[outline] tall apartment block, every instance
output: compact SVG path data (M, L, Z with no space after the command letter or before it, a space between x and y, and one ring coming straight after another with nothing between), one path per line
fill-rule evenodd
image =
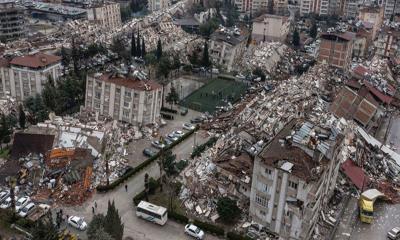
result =
M281 237L280 239L292 239L307 240L311 239L320 215L333 193L340 165L339 152L343 137L334 133L329 127L321 127L310 122L293 118L255 158L253 171L250 202L250 214L252 220L264 226Z
M169 0L149 0L148 3L148 10L151 12L161 10L163 10L167 8L171 5L171 1Z
M17 6L15 0L0 0L0 41L5 41L17 39L25 35L25 27L24 8Z
M323 62L327 63L332 66L346 71L348 70L350 66L353 48L353 45L355 37L355 33L348 32L344 33L325 33L321 35L321 41L318 58L318 62Z
M88 14L88 20L91 20L96 22L103 27L111 30L116 28L121 27L122 23L120 11L120 5L119 3L111 2L103 2L105 3L100 3L92 6L87 10Z
M116 120L122 121L134 124L143 125L155 123L160 117L161 102L162 96L162 86L154 81L148 80L143 76L135 72L135 74L103 73L96 73L87 76L85 103L85 108L96 112L103 116L109 116Z
M392 15L395 15L400 14L400 0L387 0L385 1L384 10L384 16L386 19L390 19Z

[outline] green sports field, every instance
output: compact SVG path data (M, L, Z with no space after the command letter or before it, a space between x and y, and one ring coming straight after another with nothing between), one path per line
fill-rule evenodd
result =
M197 90L184 99L180 104L184 106L197 111L213 113L216 109L215 106L223 106L227 105L227 100L232 103L233 103L240 99L240 96L246 92L247 86L243 83L232 80L219 79L214 79Z

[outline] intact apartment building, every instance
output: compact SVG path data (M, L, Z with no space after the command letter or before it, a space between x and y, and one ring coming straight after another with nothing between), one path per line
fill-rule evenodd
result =
M346 71L349 69L351 61L354 41L355 37L355 33L349 32L344 33L327 33L321 34L321 40L318 57L318 62L324 62L332 66Z
M160 112L162 101L162 86L153 81L145 79L145 77L140 74L127 75L112 73L95 73L87 76L85 102L85 108L96 112L103 116L109 116L116 120L127 122L133 124L143 125L155 123L160 117Z
M212 59L213 63L220 66L224 68L229 72L234 69L234 64L236 64L243 55L246 48L246 44L248 39L248 33L239 29L230 29L222 27L216 31L210 36L209 53Z
M395 57L400 55L400 31L397 31L393 29L389 29L385 28L378 34L378 38L375 42L376 54L383 57L390 57L394 56Z
M263 10L267 9L268 1L269 0L235 0L235 2L234 2L237 7L239 12L246 14L254 14Z
M149 0L148 3L148 10L151 12L161 10L163 10L167 8L171 5L171 1L169 0Z
M25 35L25 23L24 8L17 6L14 0L1 0L0 3L0 41L7 41L17 39Z
M329 0L301 0L300 5L300 15L302 16L306 16L310 14L323 15L321 16L328 15L329 13Z
M268 41L278 41L283 42L286 38L290 30L290 22L287 16L283 16L273 15L265 14L253 20L252 35L252 41L258 44L258 43Z
M316 225L320 220L320 216L333 193L340 165L338 155L343 137L335 135L329 128L325 129L303 120L293 118L255 158L253 171L250 202L250 215L254 221L264 226L284 239L306 240L311 239Z
M121 27L122 23L120 11L120 4L115 2L106 2L97 4L91 6L87 11L88 20L94 21L103 27L109 29L115 29L119 27Z
M400 14L400 0L386 0L384 6L384 15L385 19L390 19L392 15L395 15Z
M14 97L19 101L22 101L30 96L41 93L44 85L47 81L50 75L55 81L61 76L61 57L40 53L34 53L36 54L15 57L10 60L4 58L0 60L1 64L0 65L0 95L10 95Z

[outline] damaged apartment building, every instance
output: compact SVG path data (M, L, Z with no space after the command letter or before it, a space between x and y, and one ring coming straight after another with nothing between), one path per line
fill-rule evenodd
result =
M343 138L335 127L324 128L302 119L292 119L266 146L255 158L253 171L250 204L250 214L252 220L265 226L271 231L286 239L311 239L321 213L333 193L340 164L339 152Z
M103 116L109 116L116 120L134 124L145 125L155 123L160 117L162 86L154 81L148 80L146 74L136 71L131 74L113 73L97 73L87 76L85 104L85 108L93 111Z

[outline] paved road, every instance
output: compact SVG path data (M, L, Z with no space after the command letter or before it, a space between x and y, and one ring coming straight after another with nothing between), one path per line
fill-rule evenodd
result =
M134 214L133 205L132 201L133 197L144 189L144 176L147 171L151 177L158 178L159 176L159 171L158 164L155 162L127 182L128 188L128 192L125 191L124 184L112 191L105 193L96 193L93 198L89 200L81 206L68 208L63 208L64 213L70 215L76 215L84 217L87 222L90 222L93 215L92 210L95 200L98 206L96 212L101 213L105 213L107 209L107 202L114 200L123 221L125 225L124 236L130 236L137 240L145 240L172 239L176 240L183 239L190 239L183 232L183 225L177 223L173 221L169 220L165 226L159 226L137 218ZM192 151L195 136L193 135L172 150L174 153L183 158L187 158ZM196 137L196 141L199 145L207 140L203 137L205 133L199 133ZM219 239L211 235L207 235L206 239ZM86 238L86 234L75 231L74 232L79 233L80 237Z

